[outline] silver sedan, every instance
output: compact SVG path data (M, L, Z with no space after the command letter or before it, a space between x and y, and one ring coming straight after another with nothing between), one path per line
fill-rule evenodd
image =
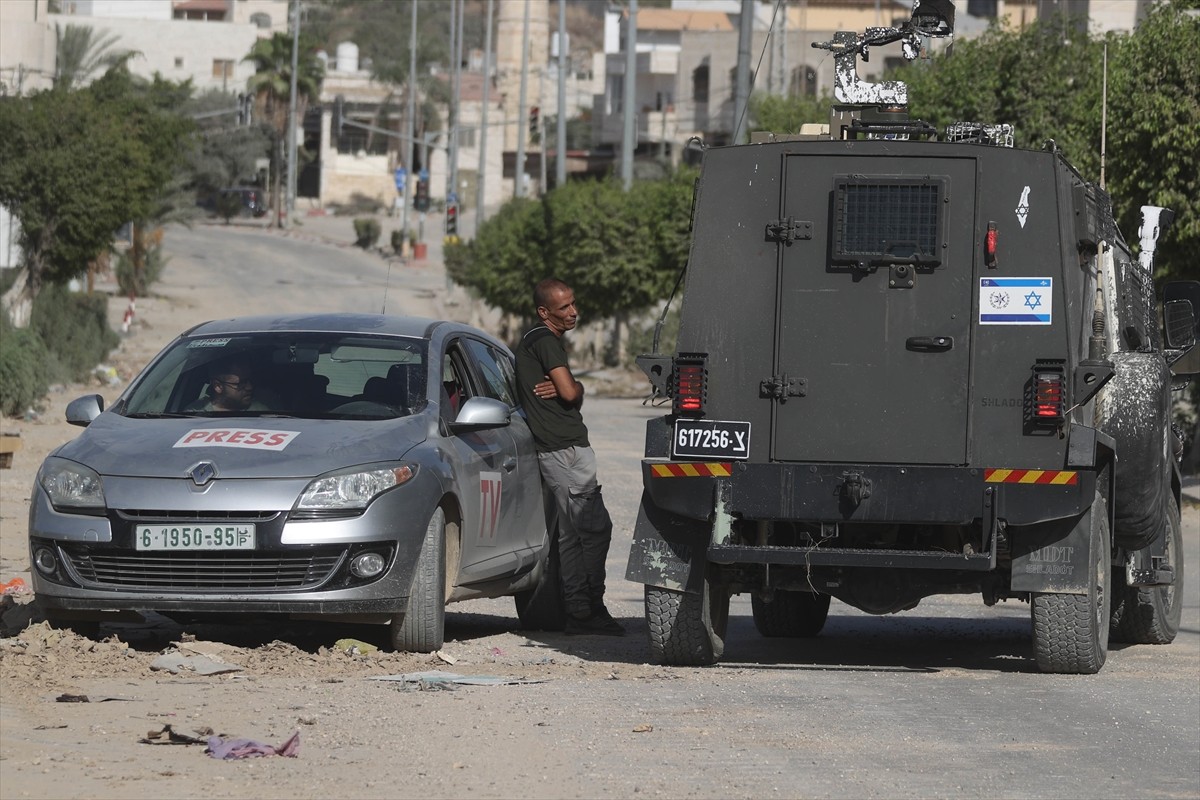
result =
M517 399L512 355L502 342L473 327L444 321L376 315L330 314L243 318L205 323L181 335L154 359L107 411L97 394L76 399L67 408L68 421L87 430L46 458L33 489L29 536L34 589L49 618L69 624L135 612L258 616L277 612L297 617L387 623L394 649L429 652L443 644L445 603L468 598L513 595L525 628L562 629L563 617L553 537L548 536L536 452Z

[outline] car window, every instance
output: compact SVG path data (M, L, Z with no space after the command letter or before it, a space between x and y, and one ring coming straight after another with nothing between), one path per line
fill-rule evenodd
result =
M139 378L117 411L130 416L260 414L338 418L389 418L417 411L426 404L426 342L421 339L377 336L367 337L323 332L293 333L260 333L220 337L194 337L173 343Z
M465 344L473 359L483 381L483 392L488 396L503 401L512 408L518 404L512 378L512 366L507 357L486 343L473 339L466 339Z

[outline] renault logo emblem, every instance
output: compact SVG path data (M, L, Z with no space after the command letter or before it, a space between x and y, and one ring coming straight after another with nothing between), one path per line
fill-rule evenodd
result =
M189 475L193 481L198 486L203 486L216 477L217 471L215 465L210 462L200 462L189 471Z

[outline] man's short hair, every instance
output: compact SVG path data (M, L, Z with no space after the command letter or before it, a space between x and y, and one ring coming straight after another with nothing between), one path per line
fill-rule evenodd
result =
M238 356L226 357L213 362L209 366L208 374L211 380L220 379L223 375L236 374L246 375L252 373L252 368L250 363L246 358Z
M534 287L533 297L535 308L544 307L549 305L551 292L562 290L570 290L569 285L559 279L551 277L541 281Z

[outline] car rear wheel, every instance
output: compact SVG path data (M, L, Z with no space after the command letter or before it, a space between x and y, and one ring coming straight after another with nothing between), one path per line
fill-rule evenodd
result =
M826 621L830 605L830 596L811 592L775 590L770 601L762 599L756 594L752 596L752 610L754 623L760 634L766 637L813 637L819 634Z
M1031 613L1033 625L1033 646L1035 659L1040 670L1048 673L1096 674L1105 663L1109 639L1111 582L1112 570L1107 504L1098 492L1090 512L1090 556L1087 593L1082 595L1068 594L1034 593L1031 598Z
M1112 624L1111 636L1114 641L1139 644L1169 644L1175 639L1180 625L1182 606L1182 590L1184 575L1182 534L1178 508L1172 499L1168 499L1164 548L1166 562L1174 571L1174 581L1171 585L1142 587L1125 585L1123 569L1117 568L1114 577Z
M391 624L391 642L393 649L400 651L429 653L438 650L444 642L445 608L446 604L446 567L445 514L443 508L438 508L431 517L418 559L406 611L394 617Z
M649 630L651 657L654 662L668 665L701 666L715 664L723 654L725 636L728 620L730 597L721 587L713 586L710 580L705 579L700 595L647 585L645 589L646 614Z

